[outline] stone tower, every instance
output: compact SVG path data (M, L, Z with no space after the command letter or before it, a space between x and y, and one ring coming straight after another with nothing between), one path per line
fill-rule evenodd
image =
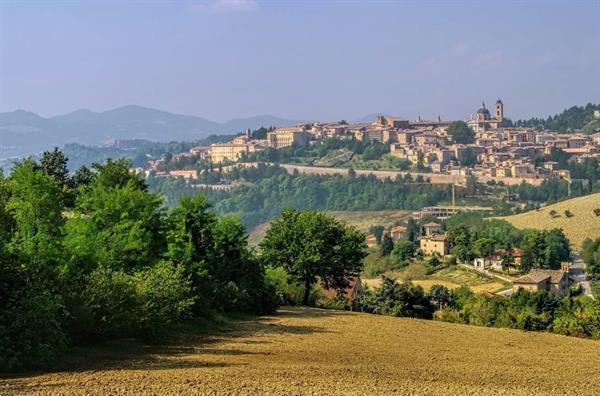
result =
M498 99L495 106L495 117L497 120L502 121L504 116L503 115L503 104L501 100L499 99Z

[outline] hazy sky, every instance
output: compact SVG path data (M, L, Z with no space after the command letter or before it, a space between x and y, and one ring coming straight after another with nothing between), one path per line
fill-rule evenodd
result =
M507 115L513 119L555 113L570 105L600 102L600 1L541 2L503 1L425 2L293 1L121 2L117 1L75 2L0 2L0 112L22 108L48 116L83 108L101 111L130 103L219 120L263 114L302 119L351 119L376 112L413 117L467 118L484 99L491 106L501 96Z

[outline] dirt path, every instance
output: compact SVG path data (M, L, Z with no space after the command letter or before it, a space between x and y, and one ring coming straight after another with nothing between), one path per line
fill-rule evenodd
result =
M457 325L445 323L303 308L283 308L278 315L239 323L234 330L200 337L191 336L177 344L159 348L148 348L126 356L105 356L94 364L84 363L77 370L0 380L0 394L204 394L282 394L460 394L502 395L529 394L594 394L600 381L600 342L545 334Z

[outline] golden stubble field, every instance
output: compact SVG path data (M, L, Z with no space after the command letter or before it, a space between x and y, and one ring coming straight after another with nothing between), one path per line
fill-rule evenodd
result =
M578 249L586 238L596 238L600 237L600 218L593 213L594 209L600 208L600 192L586 196L574 198L559 202L555 204L549 205L539 210L535 210L524 213L501 218L509 222L518 228L545 229L562 228L574 247ZM568 210L574 215L571 217L567 217L564 212ZM557 212L556 217L552 217L549 212L553 210Z
M189 336L167 347L150 347L137 354L107 356L78 365L76 371L26 376L0 380L0 394L195 394L210 395L233 394L255 395L260 394L294 395L307 394L371 395L398 394L507 395L598 395L600 380L600 342L540 333L529 333L504 329L493 329L436 322L306 308L284 308L277 315L237 323L233 330L200 337Z

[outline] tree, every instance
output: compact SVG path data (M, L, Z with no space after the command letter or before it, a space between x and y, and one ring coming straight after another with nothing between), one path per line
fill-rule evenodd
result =
M515 260L512 252L512 248L509 247L509 248L504 251L502 255L501 264L503 270L510 272L510 268L514 266L515 264Z
M40 166L43 171L48 175L54 178L60 186L66 185L68 181L68 175L69 173L67 165L68 161L67 157L56 147L51 151L45 151L42 155L40 162Z
M415 286L410 283L399 283L392 279L384 276L382 279L381 285L374 294L372 302L373 306L373 312L378 314L401 317L431 318L433 309L429 300L425 295L421 286Z
M359 275L363 265L362 260L366 255L366 245L364 241L364 235L353 228L337 221L333 218L322 213L311 211L300 211L293 209L287 209L282 212L281 216L273 221L263 240L260 244L261 257L268 265L284 267L290 276L303 284L304 288L303 304L308 304L310 292L313 285L320 279L324 287L344 290L349 284L349 278Z
M420 228L416 220L412 217L410 217L407 222L407 239L410 241L415 242L418 238L420 235Z
M145 192L148 188L143 178L139 175L133 173L129 171L131 164L129 160L123 158L115 161L109 159L103 164L93 164L92 167L96 172L95 183L100 186L118 188L122 188L129 184L131 184L132 189L137 189Z
M475 134L473 130L463 121L454 121L448 126L447 130L447 134L451 136L456 143L461 144L466 144L473 143Z
M394 244L391 236L388 232L382 236L382 237L380 249L380 252L382 256L387 256L391 253L394 248Z
M412 258L416 249L414 242L407 240L401 240L396 243L391 253L396 265L398 266L402 266L406 265L407 261Z
M494 240L487 238L481 238L476 240L474 244L474 249L477 254L485 259L489 259L492 254L494 250L495 244Z
M93 172L86 166L82 166L76 171L71 178L71 183L74 188L77 188L81 186L90 186L93 181L95 176Z
M480 191L481 187L480 183L478 181L477 177L474 175L468 175L466 179L466 194L471 196L475 195Z
M369 228L369 233L374 235L376 240L377 244L381 244L384 229L386 228L381 225L374 225L370 227Z
M430 289L427 295L429 299L436 308L437 310L442 309L451 304L452 299L452 295L449 289L443 285L439 285L435 284Z
M54 265L62 254L61 243L64 221L62 213L62 190L55 178L40 170L34 161L28 159L16 164L12 171L8 184L10 195L6 205L8 212L15 222L15 230L13 238L10 244L10 250L16 254L25 262L29 263L34 267L40 267L46 265Z

